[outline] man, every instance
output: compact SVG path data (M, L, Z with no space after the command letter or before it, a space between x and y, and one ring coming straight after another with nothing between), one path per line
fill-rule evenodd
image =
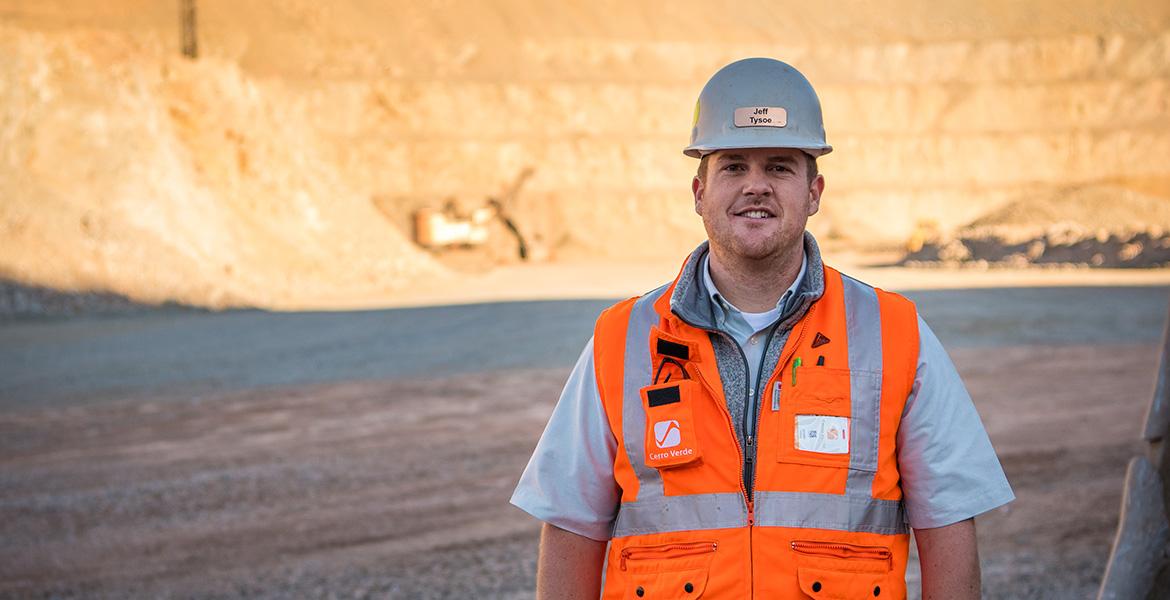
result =
M511 501L544 522L537 576L537 598L866 598L904 598L910 527L919 547L924 598L979 598L980 582L973 516L1011 501L1013 495L973 405L945 351L908 300L854 280L823 264L814 238L805 231L806 220L818 210L825 179L817 172L816 157L827 153L819 100L804 75L780 61L756 58L734 62L715 74L701 92L687 155L702 159L691 189L709 239L691 254L674 282L603 312Z

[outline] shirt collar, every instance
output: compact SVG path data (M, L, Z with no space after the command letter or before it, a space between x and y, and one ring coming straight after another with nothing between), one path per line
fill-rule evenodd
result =
M702 272L702 280L712 304L718 318L723 319L730 313L742 311L724 299L716 287L710 273L710 251L703 256L701 268ZM776 305L782 315L785 311L787 303L796 297L799 287L806 274L808 261L807 252L802 258L800 270L790 286L779 299Z
M709 330L717 329L714 304L706 293L702 275L702 260L709 250L709 242L705 240L687 257L678 275L670 285L669 310L685 323L693 327ZM804 231L804 253L807 267L797 293L781 317L780 327L789 327L803 316L810 306L821 297L825 290L824 265L815 239L810 232Z

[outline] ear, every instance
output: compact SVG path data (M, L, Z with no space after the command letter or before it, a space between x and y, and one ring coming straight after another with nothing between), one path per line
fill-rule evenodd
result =
M819 210L820 199L825 186L825 182L823 176L819 172L815 179L810 183L809 190L809 195L808 216L814 216Z
M704 185L702 180L698 176L694 176L692 183L692 191L694 198L694 202L695 212L700 215L702 215L702 202L704 190Z

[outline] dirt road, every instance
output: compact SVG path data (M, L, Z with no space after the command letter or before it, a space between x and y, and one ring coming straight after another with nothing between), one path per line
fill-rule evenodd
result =
M3 409L0 413L0 597L257 597L526 598L532 594L537 523L505 502L543 425L593 314L568 322L552 322L592 304L533 303L365 313L339 315L272 315L254 312L182 317L26 322L0 329ZM988 598L1090 598L1099 580L1116 521L1122 479L1151 392L1167 288L1063 288L917 293L915 297L950 349L974 396L1017 494L1017 502L978 520ZM519 368L530 356L509 360L515 343L536 345L540 368ZM97 381L100 394L84 394L85 381Z

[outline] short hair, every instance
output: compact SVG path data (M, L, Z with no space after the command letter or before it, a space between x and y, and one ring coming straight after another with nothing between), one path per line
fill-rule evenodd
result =
M819 172L816 157L807 153L802 153L806 156L807 170L807 178L810 183L816 178ZM708 164L708 159L714 153L709 153L703 155L698 166L696 175L701 181L705 182L707 174Z

